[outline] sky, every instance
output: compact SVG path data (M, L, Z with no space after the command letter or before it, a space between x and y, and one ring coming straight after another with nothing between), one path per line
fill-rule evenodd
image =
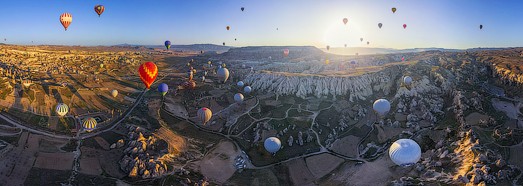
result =
M459 49L481 47L512 47L523 46L523 0L439 0L435 1L421 0L256 0L156 0L152 1L136 0L84 0L78 1L66 0L13 0L1 2L0 11L0 42L25 45L36 44L69 45L114 45L121 44L162 45L165 40L170 40L173 45L196 44L216 44L221 45L223 41L229 46L314 46L324 49L328 44L332 47L343 47L345 43L349 47L412 48L440 47ZM59 16L65 12L72 13L73 21L66 32L59 21ZM105 11L99 18L93 7L98 4L105 5ZM348 18L348 23L344 26L342 18ZM391 7L397 7L396 13L392 13ZM379 30L378 23L382 23L383 27ZM484 26L482 30L478 29L480 24ZM407 28L403 29L402 24L407 24ZM226 26L231 26L230 30L226 31ZM240 7L245 7L243 13ZM359 38L365 38L362 43Z

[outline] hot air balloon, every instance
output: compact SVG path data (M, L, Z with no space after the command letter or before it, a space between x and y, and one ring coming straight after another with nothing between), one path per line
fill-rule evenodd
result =
M402 57L401 60L404 61L405 59L405 57Z
M397 9L394 7L392 9L393 14L394 13L395 13Z
M210 122L210 120L212 116L212 111L209 109L205 107L204 107L200 109L199 109L197 113L197 116L198 118L202 123L204 126L209 120Z
M330 48L329 44L328 46L327 44L326 49L329 50Z
M236 41L237 41L236 37L235 40Z
M169 50L171 45L171 41L167 40L164 42L164 44L167 50Z
M380 117L382 117L386 115L390 110L391 106L389 101L385 99L379 99L374 102L373 107L374 111L377 112Z
M246 93L250 93L252 90L253 89L249 86L245 86L244 89L245 94Z
M360 42L364 41L363 40L363 38L360 38Z
M281 147L281 142L278 138L274 137L268 137L264 142L264 146L265 148L268 152L273 154L277 152Z
M241 88L244 86L244 82L243 81L239 81L237 84L238 87Z
M288 56L290 52L289 49L284 49L284 51L283 52L285 57L287 57Z
M244 98L243 94L239 93L236 93L234 96L234 98L235 102L240 103L242 102Z
M348 19L346 18L345 19L344 17L343 22L345 25L348 23Z
M244 7L241 7L241 11L243 12L244 11Z
M482 29L483 27L483 25L480 25L479 28Z
M405 24L403 24L403 28L406 29L407 25Z
M205 76L202 76L201 79L202 82L205 82Z
M382 23L378 23L378 27L381 29L383 24Z
M140 66L138 70L139 72L140 78L145 85L147 89L149 89L151 84L154 82L158 74L158 70L156 65L154 63L150 62L146 62L141 65Z
M347 44L344 44L344 47L347 47Z
M326 59L325 62L326 66L327 65L330 63L329 59Z
M56 108L56 113L60 116L64 116L68 113L69 109L69 108L66 104L62 103L59 103Z
M220 82L221 83L225 83L227 80L229 76L229 72L227 68L219 68L217 72L217 76Z
M85 119L82 125L83 129L89 132L95 129L97 125L97 121L94 118L90 117L86 119Z
M118 91L117 90L113 90L112 89L111 94L113 97L117 97L118 93Z
M226 26L226 29L229 30L230 30L230 26Z
M158 86L158 90L162 95L163 97L168 91L168 85L164 83L162 83Z
M101 69L102 68L104 67L104 64L101 64L99 65Z
M99 18L104 11L104 9L105 9L103 5L96 5L94 8L95 12L99 15Z
M187 72L187 76L190 82L193 78L193 74L194 74L192 70L188 70Z
M225 46L225 42L223 42L223 46Z
M414 140L408 139L399 139L392 144L389 149L389 156L392 161L396 164L400 166L410 166L415 164L420 160L421 156L421 149L418 143L417 144Z
M72 15L69 13L63 13L62 15L61 13L60 20L61 23L65 29L66 31L67 29L72 22Z
M371 42L367 41L367 45L371 44L369 43Z
M406 76L403 78L404 84L409 85L412 83L412 78L410 76Z

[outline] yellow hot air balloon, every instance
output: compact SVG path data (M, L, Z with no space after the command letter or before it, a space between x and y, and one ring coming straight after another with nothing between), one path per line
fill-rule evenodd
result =
M84 121L82 127L83 125L84 130L88 131L89 132L95 129L97 125L97 121L94 118L90 117L85 120Z
M326 66L327 65L330 63L329 59L326 59L325 62Z
M198 119L202 122L202 125L205 125L209 120L210 122L210 120L212 116L212 111L208 108L204 107L198 110L197 115Z
M59 103L56 108L56 113L60 116L64 116L68 113L69 109L69 108L66 104L62 103Z
M111 94L113 97L117 97L118 93L118 91L117 90L113 90L112 89Z

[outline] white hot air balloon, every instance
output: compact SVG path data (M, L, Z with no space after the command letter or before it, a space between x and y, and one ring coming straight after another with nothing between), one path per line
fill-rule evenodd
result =
M69 108L66 104L62 103L59 103L56 108L56 113L60 116L64 116L68 113L69 109Z
M205 76L202 76L201 78L202 82L205 82Z
M234 98L235 102L240 103L244 100L244 98L243 94L239 93L236 93L234 96Z
M410 85L412 82L412 77L408 76L405 76L403 79L405 85Z
M416 163L420 160L421 156L421 149L419 145L414 141L410 139L399 139L392 144L389 149L389 156L392 161L396 164L402 166L408 166L412 165Z
M374 111L377 112L380 117L386 116L385 115L386 113L390 111L391 105L389 101L385 99L379 99L374 102L373 107Z
M117 90L113 90L112 89L111 94L113 97L117 97L118 95L118 91Z
M264 146L267 151L273 154L277 152L281 147L281 142L278 138L274 137L268 137L264 142Z
M249 86L245 86L244 89L245 94L246 93L250 93L252 90L253 89Z
M221 83L225 83L227 80L229 76L229 72L227 68L219 68L217 72L217 76L220 82Z
M204 126L209 120L210 122L210 120L212 116L212 111L208 108L204 107L200 109L199 109L197 113L197 116Z
M242 88L244 86L244 82L243 81L239 81L237 84L238 87Z

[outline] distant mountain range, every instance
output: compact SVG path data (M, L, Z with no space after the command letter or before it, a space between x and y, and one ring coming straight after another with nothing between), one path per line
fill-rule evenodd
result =
M354 55L357 53L360 55L377 54L381 54L400 53L410 53L414 52L433 51L439 51L452 52L461 51L463 50L456 49L434 48L423 48L403 49L381 48L356 47L342 47L338 48L330 48L330 50L322 49L325 52L336 54L345 55Z
M181 51L202 51L202 50L207 52L214 51L218 53L222 53L228 51L228 50L233 47L210 44L193 44L189 45L171 45L170 50ZM125 44L121 44L119 45L115 45L113 46L122 47L137 47L156 48L165 48L165 46L163 45L139 45Z

